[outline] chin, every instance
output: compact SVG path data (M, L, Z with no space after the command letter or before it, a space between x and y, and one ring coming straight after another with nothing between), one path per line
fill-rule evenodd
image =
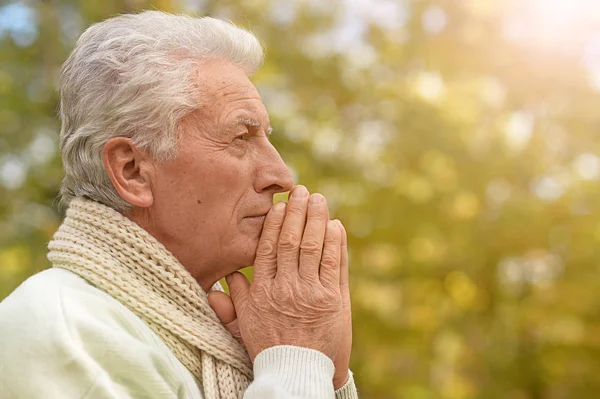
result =
M233 263L237 270L241 269L246 267L253 266L256 257L256 253L258 245L258 239L254 240L249 240L236 246L232 248L230 259Z

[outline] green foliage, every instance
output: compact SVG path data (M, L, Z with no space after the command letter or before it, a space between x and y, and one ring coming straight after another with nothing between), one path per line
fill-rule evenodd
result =
M596 137L599 124L600 42L583 25L571 24L566 16L549 14L538 0L497 2L480 0L346 1L249 1L186 1L188 10L227 18L257 34L266 47L267 61L254 79L271 114L274 142L300 182L328 197L334 216L342 220L349 230L355 338L352 366L362 398L593 398L600 390L600 304L598 270L600 227L597 217L600 210L600 143ZM8 294L26 277L48 266L45 245L60 222L56 198L62 172L57 150L58 135L56 83L61 65L84 26L117 13L149 8L186 11L183 2L131 0L92 1L52 0L0 5L0 299ZM26 27L4 21L25 8ZM563 24L552 30L553 17Z

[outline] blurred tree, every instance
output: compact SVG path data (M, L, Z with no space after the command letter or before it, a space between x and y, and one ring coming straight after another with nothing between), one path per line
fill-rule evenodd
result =
M593 398L600 392L600 303L598 278L600 189L600 143L596 138L600 117L600 38L597 34L600 10L592 1L552 1L414 0L332 1L304 0L218 1L116 0L106 1L50 0L8 3L0 7L0 299L8 294L26 277L48 266L45 245L60 222L56 199L62 173L57 151L57 81L61 64L85 26L115 14L149 8L212 14L253 30L266 46L267 61L254 79L271 114L275 143L299 181L328 198L333 214L345 222L350 234L355 330L353 368L363 398Z

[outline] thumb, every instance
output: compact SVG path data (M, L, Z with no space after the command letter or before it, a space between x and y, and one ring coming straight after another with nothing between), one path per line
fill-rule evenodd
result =
M236 309L239 312L243 307L249 291L250 283L244 275L238 272L233 273L233 274L226 276L227 283L229 287L230 295L220 291L211 291L208 295L208 302L227 331L243 345L244 345L241 335Z
M218 317L222 324L226 325L232 322L237 318L234 306L232 301L230 297L225 292L219 291L211 291L208 295L208 302Z
M231 299L226 293L219 291L211 291L208 295L208 303L215 312L220 321L228 332L243 345L243 340L242 340L236 313L235 308Z
M238 312L242 311L248 296L249 295L250 283L246 277L246 276L239 272L235 272L225 277L229 287L230 295L234 307Z

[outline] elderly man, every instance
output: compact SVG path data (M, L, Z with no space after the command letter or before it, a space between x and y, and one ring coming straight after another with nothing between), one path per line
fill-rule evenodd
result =
M342 223L329 220L326 199L299 186L292 189L292 176L268 138L271 131L268 114L249 78L262 62L263 52L255 36L217 19L181 17L153 11L111 18L84 31L63 69L61 81L61 149L66 174L60 194L69 206L66 217L49 245L52 268L30 278L0 304L0 398L357 398L349 366L351 334L346 236ZM236 270L251 264L256 268L252 285ZM273 204L273 194L291 190L289 202ZM217 281L227 275L231 296L221 291Z

